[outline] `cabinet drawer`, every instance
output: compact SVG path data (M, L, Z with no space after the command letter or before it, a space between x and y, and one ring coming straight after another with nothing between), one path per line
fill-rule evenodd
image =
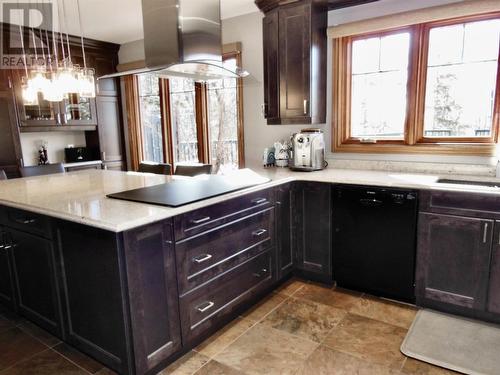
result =
M271 251L266 251L221 276L204 286L180 298L180 307L183 342L187 344L217 325L219 321L226 317L243 303L271 285L273 279Z
M207 281L228 270L274 245L274 207L267 209L222 226L191 238L176 243L177 268L179 277L179 291L183 294Z
M51 233L50 220L48 217L38 214L22 210L11 208L7 208L6 211L7 212L5 225L25 232L42 236L48 238L52 237Z
M200 233L245 216L273 205L274 201L273 189L266 189L217 204L186 213L178 216L174 218L175 237L177 241Z
M420 211L453 215L475 217L491 219L493 218L500 219L500 196L483 193L460 192L444 191L420 191Z

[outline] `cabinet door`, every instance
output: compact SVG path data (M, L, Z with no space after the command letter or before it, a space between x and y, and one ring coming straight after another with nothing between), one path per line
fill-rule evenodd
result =
M5 171L9 178L19 177L19 171L18 169L22 161L22 156L19 133L18 127L16 121L14 100L12 92L6 91L0 91L0 169Z
M8 235L3 227L0 227L0 302L14 309L14 295L12 279L10 252L11 244L10 236Z
M280 115L282 119L294 119L298 122L310 122L310 79L311 17L310 4L299 4L279 9L279 60L280 82Z
M490 273L489 288L488 311L493 313L500 314L500 223L498 220L495 224L495 233L494 242L492 248L491 269Z
M278 268L277 277L280 279L290 273L293 269L293 253L291 235L292 224L291 189L290 185L286 184L276 188L276 204L277 250L277 264Z
M104 163L117 162L121 162L123 158L122 137L120 115L120 107L118 97L108 96L98 96L97 98L98 128L101 157Z
M279 29L278 10L267 13L263 20L263 38L264 60L264 114L268 121L268 124L279 123L280 114L279 113L280 108L279 97L279 58L278 53Z
M293 214L295 221L295 225L293 229L294 241L294 246L296 246L297 268L304 271L319 275L326 281L330 281L332 273L332 255L331 236L332 222L331 199L331 186L328 184L309 182L295 184L294 191Z
M124 238L126 246L125 252L132 327L136 370L138 374L142 374L160 364L181 349L181 339L177 285L172 226L166 223L159 223L125 233Z
M63 125L97 125L96 106L96 100L92 98L83 98L77 93L70 93L60 104L60 108Z
M473 218L424 213L419 214L417 258L417 300L421 303L429 300L470 309L481 310L485 309L493 230L493 221Z
M57 283L55 258L52 243L48 240L26 233L8 228L8 234L12 236L12 255L16 294L19 312L54 334L61 335L61 310L59 302L59 289Z

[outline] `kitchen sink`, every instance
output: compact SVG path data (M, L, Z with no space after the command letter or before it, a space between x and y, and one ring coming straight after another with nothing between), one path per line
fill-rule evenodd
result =
M486 187L499 188L500 190L500 182L475 181L465 180L442 179L441 180L440 178L437 182L437 183L448 184L467 185L474 186L482 186Z

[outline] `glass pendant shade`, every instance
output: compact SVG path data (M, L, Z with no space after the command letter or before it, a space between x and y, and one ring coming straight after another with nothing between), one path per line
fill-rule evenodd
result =
M35 71L29 80L29 84L32 88L33 89L38 92L43 92L47 89L46 88L49 83L49 81L46 77L44 72L42 71Z
M78 76L78 80L80 84L80 88L79 93L82 98L95 98L96 94L94 73L93 69L82 69Z
M78 93L80 89L80 85L76 76L73 68L62 68L57 74L57 80L59 85L66 94L73 93Z
M38 105L38 96L37 92L32 86L29 81L28 82L24 82L22 85L22 96L24 105Z
M59 84L56 73L52 73L48 82L46 89L43 93L44 99L51 102L58 102L62 101L64 97L64 93L62 88Z

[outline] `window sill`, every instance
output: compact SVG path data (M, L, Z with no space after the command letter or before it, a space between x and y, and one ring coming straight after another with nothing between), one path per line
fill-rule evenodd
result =
M353 153L367 153L388 154L392 153L407 154L431 154L454 155L495 156L497 151L497 145L492 143L474 144L454 144L450 143L446 144L418 144L414 145L396 144L386 144L378 143L372 144L362 143L347 143L337 144L334 142L334 152Z

